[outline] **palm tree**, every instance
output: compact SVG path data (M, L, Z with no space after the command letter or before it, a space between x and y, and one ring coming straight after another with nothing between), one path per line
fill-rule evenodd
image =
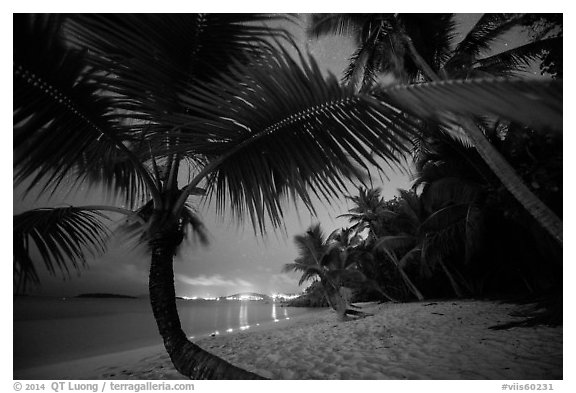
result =
M324 79L313 59L304 59L302 66L290 58L284 49L275 47L269 40L288 40L286 31L258 25L272 18L259 15L72 15L15 15L14 76L14 128L15 178L17 185L27 179L47 191L55 190L64 182L103 184L124 198L127 209L115 206L89 206L60 209L42 209L14 217L15 283L37 281L36 269L29 251L33 242L51 272L82 266L84 248L100 250L105 230L101 213L107 211L124 214L139 228L151 254L149 289L152 308L164 345L179 373L194 378L259 378L227 363L189 342L181 327L175 303L173 258L188 228L202 235L202 225L187 203L189 195L202 194L215 198L217 209L223 212L227 203L238 218L248 214L256 231L264 232L266 223L280 227L283 210L280 202L286 195L301 199L313 211L309 190L327 200L336 195L346 180L362 175L356 164L376 163L367 147L378 145L384 160L397 161L396 151L406 150L400 138L391 144L380 140L381 122L397 116L368 96L358 96L348 89L342 89L334 78ZM184 187L178 181L179 174L187 170L192 178Z
M294 241L298 249L299 255L293 262L284 265L283 272L298 272L302 274L298 285L302 285L306 281L318 279L323 289L327 301L331 308L335 310L339 320L345 320L347 314L363 314L349 309L350 301L350 289L366 285L373 286L371 281L357 268L359 260L370 254L354 248L360 240L350 228L333 232L330 236L326 237L318 223L309 227L305 234L295 236ZM383 296L389 296L382 292Z
M381 196L381 192L380 188L368 188L360 187L358 190L358 195L349 195L345 197L353 203L353 207L348 212L337 217L346 217L350 222L354 224L351 228L360 233L367 229L367 234L366 243L371 247L377 239L394 230L395 229L390 227L391 219L395 217L395 209L398 204L397 198L386 202Z
M355 224L351 227L358 232L362 232L364 229L368 229L368 238L370 239L375 237L380 231L380 226L378 221L381 217L384 210L384 202L380 195L381 190L377 188L375 189L369 189L360 187L358 191L358 195L350 195L346 197L354 204L354 207L350 209L348 213L337 216L340 217L347 217L351 224Z
M427 212L433 212L452 205L468 205L469 209L458 231L454 231L454 241L460 244L458 253L463 256L460 267L467 272L468 290L476 295L482 295L483 287L497 277L507 277L507 288L514 289L514 282L524 281L529 291L543 288L542 283L546 283L544 276L552 275L555 269L549 266L544 273L536 261L545 258L552 263L561 259L559 247L535 224L502 187L500 183L474 149L462 140L458 140L445 133L440 133L419 146L415 160L417 172L413 188L421 191L420 198ZM513 125L497 123L487 128L490 141L520 172L525 182L530 185L542 200L557 212L561 212L561 139L552 134L544 134L525 129L521 132L508 131ZM523 245L513 251L511 246L517 242L516 238L522 239ZM515 264L514 260L522 259L522 264ZM509 251L514 257L504 257ZM484 256L485 250L494 250ZM508 239L499 243L497 239Z
M294 241L298 249L299 255L292 263L288 263L284 265L283 272L298 272L303 273L298 283L301 285L308 280L319 279L327 301L331 308L335 310L339 319L344 320L348 305L344 297L337 279L333 274L329 274L329 265L327 262L331 249L323 232L319 224L315 224L310 226L304 235L295 235Z
M361 82L361 87L365 89L373 85L382 73L391 74L398 82L409 83L419 82L430 78L430 71L456 79L487 76L510 76L527 70L531 62L546 56L562 42L561 19L558 14L541 15L525 14L482 14L460 42L455 42L458 19L454 14L399 14L312 14L309 24L308 34L316 38L330 34L350 36L354 39L357 48L344 75L344 80L351 83ZM491 46L511 32L536 25L539 34L535 34L524 44L495 53Z
M460 243L460 233L470 231L474 224L470 222L472 216L471 212L474 206L470 202L452 203L443 206L432 211L427 210L421 197L412 191L400 190L400 208L392 219L399 229L398 233L390 234L380 237L374 246L375 250L383 250L395 263L402 272L417 260L420 268L419 275L431 277L435 267L439 266L449 281L454 292L457 297L464 297L463 286L467 286L444 260L446 256L458 248ZM417 298L423 301L423 295L408 278L406 283ZM407 273L403 273L402 278L407 277Z
M356 45L356 49L344 74L344 81L356 86L361 89L367 89L374 85L380 74L384 73L389 74L402 83L412 82L421 78L421 72L418 64L414 62L407 50L402 38L396 27L401 23L426 61L430 64L442 64L450 53L450 42L453 35L454 23L453 14L436 14L432 17L427 14L312 14L308 34L317 38L329 34L339 34L353 37Z
M426 23L412 24L410 15L396 14L351 16L339 14L331 14L327 16L321 15L313 18L312 33L316 35L331 33L350 34L360 37L358 53L352 60L351 69L361 68L365 74L372 75L376 72L392 72L390 65L373 68L372 64L391 63L395 65L393 74L398 77L402 70L414 80L440 81L447 78L465 78L483 76L507 76L525 68L532 61L546 53L547 48L556 47L562 40L561 36L538 39L527 44L500 53L482 56L494 41L515 27L522 26L529 19L529 15L484 14L452 52L448 51L453 33L454 22L452 16L446 15L437 18L436 15L420 16ZM527 188L515 171L487 140L482 130L467 116L456 116L449 119L450 123L463 130L467 138L471 140L480 155L507 189L541 225L561 244L562 240L562 221ZM418 100L406 93L405 99L396 104L410 109L415 113L439 119L437 106L431 113L418 106ZM435 21L443 27L438 30L441 34L435 35L425 29ZM427 46L422 44L421 37L433 37L438 38ZM362 86L369 86L375 77L371 77ZM369 60L362 60L361 53L365 53ZM354 72L347 72L349 77ZM510 104L509 109L515 110Z
M329 235L327 241L328 246L327 257L325 264L330 274L334 275L334 280L344 287L354 289L365 289L377 291L384 299L395 302L397 301L382 289L375 280L368 278L366 274L362 271L361 267L373 262L373 256L370 250L366 247L367 241L361 237L357 228L351 227L336 230ZM350 313L350 309L346 312Z
M253 374L239 369L204 351L188 340L181 327L175 304L173 260L187 229L202 234L202 226L187 199L195 194L214 200L219 213L229 208L238 219L248 215L256 232L282 225L283 201L288 197L300 199L313 211L310 192L327 201L345 190L345 180L364 177L361 169L369 164L378 166L378 160L397 164L420 120L407 116L391 102L402 100L406 92L400 89L387 92L391 101L383 103L370 94L356 94L352 88L340 86L334 76L324 77L313 59L298 53L299 61L292 59L281 44L291 42L288 32L261 24L275 19L265 15L93 15L14 15L14 176L16 184L27 181L46 192L54 192L66 183L103 185L123 199L123 206L91 206L35 211L30 221L23 215L15 216L14 273L17 284L36 279L34 260L28 256L33 243L50 269L61 270L82 266L83 248L100 249L102 213L107 211L124 214L139 227L151 254L149 288L152 308L163 342L174 364L183 375L195 378L258 378ZM446 89L440 94L434 83L427 87L441 98L426 108L441 104L450 107L447 97L457 91L470 98L490 87L489 97L503 96L512 100L520 97L537 106L542 93L557 92L558 86L534 82L514 86L494 80ZM503 112L489 101L480 106L456 107L456 113ZM185 185L178 181L181 174L191 176ZM527 89L538 94L525 95Z

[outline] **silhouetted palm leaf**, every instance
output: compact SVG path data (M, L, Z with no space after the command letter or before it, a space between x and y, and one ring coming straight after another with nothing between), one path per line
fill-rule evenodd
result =
M387 249L391 251L406 249L414 247L416 240L414 236L410 235L399 235L395 236L385 236L381 238L375 243L374 248L378 250L382 250Z
M294 262L285 264L283 267L282 272L286 273L291 272L296 272L302 274L300 279L297 285L301 285L305 282L313 279L318 277L322 277L325 273L324 269L319 266L304 262L304 260L299 260Z
M374 14L312 14L310 23L307 32L308 34L317 38L326 35L331 34L344 35L346 36L351 35L360 41L362 31L364 26L367 22Z
M287 32L264 24L273 24L287 19L284 15L242 14L80 14L72 15L68 24L72 43L81 48L90 48L90 62L99 68L108 71L99 81L120 98L124 108L133 115L142 114L142 118L162 125L160 119L167 114L184 112L185 108L178 98L179 87L185 83L218 79L232 61L246 62L264 56L272 50L272 39L290 40Z
M450 74L457 72L459 68L463 68L465 72L469 70L470 66L478 57L482 53L490 49L495 40L499 39L504 34L508 32L513 28L519 26L523 20L523 16L514 16L503 14L485 13L480 18L461 41L457 44L449 61L444 65L444 69Z
M38 283L38 276L31 250L32 243L38 251L43 262L50 273L54 274L58 271L69 273L71 268L78 269L85 264L87 251L95 255L105 251L105 242L108 236L108 229L102 222L108 218L97 211L69 207L67 208L36 209L14 216L13 238L15 283L18 289L23 289L28 282Z
M102 93L102 88L93 82L97 72L86 65L84 52L71 50L62 38L61 17L49 15L34 15L14 14L14 133L15 179L17 183L27 178L32 178L31 185L42 183L54 190L64 178L71 178L94 180L104 180L118 192L122 192L130 202L142 195L144 184L142 176L123 143L129 144L135 141L134 130L121 124L114 114L116 101L113 97Z
M407 111L426 118L445 120L450 118L447 114L455 114L469 116L481 116L490 114L526 125L536 129L545 129L562 130L562 90L562 82L550 80L530 80L481 79L477 80L454 80L428 83L406 86L399 86L381 90L382 98L386 101L390 101Z
M496 76L509 76L513 75L519 71L526 71L536 60L540 58L545 51L552 46L561 45L563 37L553 37L540 40L523 45L485 58L479 59L473 64L473 71L475 74L480 72Z
M379 166L374 156L398 165L417 126L393 108L383 105L368 95L356 95L351 88L341 87L334 77L325 78L312 58L302 59L305 65L301 66L285 53L257 66L235 65L231 72L238 75L203 85L190 86L181 96L193 112L203 116L182 116L178 122L195 124L189 133L184 129L179 136L181 154L201 153L213 158L214 172L210 175L207 188L210 196L215 195L219 212L229 205L238 217L249 214L255 227L263 230L265 214L269 217L274 226L281 225L282 213L279 201L292 192L311 208L311 202L308 190L326 201L343 193L345 179L364 176L359 167L365 167L367 163ZM240 80L239 84L232 84L232 80Z
M346 35L353 37L357 45L356 50L344 75L344 80L349 82L355 87L359 81L362 88L370 87L376 79L378 74L386 73L394 75L399 80L415 80L420 72L408 55L404 44L400 38L401 30L410 36L412 41L428 62L438 67L445 62L449 55L450 42L454 32L453 14L434 14L433 18L426 14L411 14L313 14L308 32L312 36L317 37L328 34Z
M471 205L466 203L460 203L462 204L451 205L440 209L434 212L429 216L426 219L420 226L419 231L421 233L428 233L444 231L449 227L461 222L464 222L468 214Z

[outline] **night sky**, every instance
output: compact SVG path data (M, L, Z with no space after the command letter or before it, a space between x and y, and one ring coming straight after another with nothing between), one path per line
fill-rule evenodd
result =
M312 217L300 203L298 211L293 204L286 206L286 233L270 229L264 238L255 235L248 218L243 224L233 221L231 216L217 217L212 206L198 205L200 214L210 234L211 241L208 247L192 244L184 244L175 260L175 281L177 295L207 297L222 296L239 292L257 292L266 294L299 292L307 286L298 287L298 275L280 273L284 264L293 261L297 254L292 240L295 234L303 233L310 224L320 221L327 235L336 229L347 225L347 221L335 217L348 211L349 205L344 197L329 207L317 202L318 217ZM102 292L132 295L142 295L147 293L149 258L144 251L126 244L125 239L115 237L109 244L108 252L101 257L88 259L89 268L68 277L50 276L46 271L40 270L42 286L29 289L28 294L54 296L69 296L84 293ZM340 77L353 50L351 41L341 37L329 37L318 40L307 40L303 29L294 27L292 31L304 50L307 46L322 68ZM14 214L36 207L75 205L111 204L100 190L74 190L73 195L67 196L62 192L51 198L33 191L23 200L21 188L15 188L13 196ZM409 176L387 172L390 181L381 182L379 178L374 179L374 187L382 187L383 195L387 200L397 194L397 188L408 188L410 184ZM467 16L460 21L467 26L477 17ZM355 189L351 186L350 193L355 194Z

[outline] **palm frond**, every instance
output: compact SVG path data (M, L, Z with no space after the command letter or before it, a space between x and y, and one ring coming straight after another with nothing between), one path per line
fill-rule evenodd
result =
M381 97L386 102L391 102L404 109L418 116L437 119L445 121L449 118L448 114L455 114L467 116L481 116L490 114L538 129L545 129L562 130L562 101L562 82L554 80L513 80L498 78L494 79L459 80L425 83L417 85L401 86L381 90Z
M421 198L425 206L429 211L433 211L449 203L472 203L478 199L482 192L481 183L475 183L456 176L444 176L425 184L421 194ZM450 175L449 171L451 167L447 167L445 172L440 172L439 177L443 174ZM453 172L451 173L457 175L457 173ZM420 179L424 181L425 177Z
M416 245L415 247L411 249L403 255L401 259L397 263L399 268L402 269L406 268L413 258L413 255L417 253L421 253L422 249L421 251L420 245Z
M272 51L274 38L290 42L290 35L283 29L265 26L288 18L280 15L247 14L76 14L71 16L67 27L70 32L71 41L76 47L89 49L91 64L108 72L99 81L122 102L125 108L134 114L139 113L143 115L143 119L158 122L164 115L186 111L178 97L178 88L184 83L194 83L199 80L211 80L219 77L232 61L248 62Z
M101 181L105 175L107 182L116 184L116 191L123 191L129 202L142 193L144 181L142 168L138 168L138 160L128 159L126 144L133 142L135 138L134 130L124 125L114 113L115 99L109 95L105 95L94 81L98 72L86 65L84 52L71 49L62 38L63 19L59 16L14 14L14 129L15 181L19 183L27 178L32 178L31 185L41 184L52 189L56 188L67 176Z
M488 50L495 41L500 38L514 27L520 26L525 17L521 16L514 16L503 14L486 13L481 17L464 38L456 47L450 59L444 66L445 70L450 74L456 71L461 67L467 68L482 52Z
M29 282L38 284L38 277L35 259L32 254L33 246L38 250L39 254L49 273L56 274L56 272L69 273L71 268L78 269L86 264L86 252L96 255L104 252L106 238L108 237L109 231L103 222L108 218L97 211L70 207L64 208L36 209L14 216L13 238L14 274L15 285L17 289L24 289Z
M308 36L318 38L326 35L333 34L347 36L353 36L356 40L360 40L365 23L373 17L371 14L312 14L311 17L310 24L307 31Z
M297 248L299 255L298 260L302 263L315 266L319 266L322 258L326 250L326 241L325 236L319 224L314 224L308 228L305 234L294 236L294 242Z
M198 215L197 210L190 205L186 204L182 214L181 221L181 225L185 236L193 241L197 240L200 244L205 245L209 245L209 236L207 230L205 226Z
M401 22L404 27L406 33L410 38L420 54L424 59L433 69L438 70L448 60L451 55L451 44L455 34L455 23L454 14L446 13L425 14L413 13L399 14L396 16ZM408 61L410 68L414 67L415 70L408 72L415 76L417 68L410 58Z
M552 37L533 42L505 51L496 54L485 58L479 59L474 63L473 73L481 72L495 76L509 76L519 71L525 70L545 53L548 48L557 45L562 45L563 37Z
M375 48L371 45L373 43L369 42L361 45L354 53L349 60L349 63L343 74L342 81L347 83L354 88L360 90L366 86L370 87L373 83L369 83L375 80L375 76L378 70L374 66L374 52Z
M308 264L300 260L298 260L292 263L288 263L284 265L282 271L283 273L296 272L302 274L298 284L299 286L308 281L313 279L317 277L323 277L325 271L319 266Z
M414 246L414 244L417 240L414 236L406 235L401 235L397 236L385 236L377 240L374 246L375 249L380 250L394 252L394 250L399 250Z
M196 121L193 139L184 132L179 136L180 146L188 152L201 153L214 158L218 165L208 180L208 194L215 197L218 211L223 213L225 205L231 205L232 210L240 219L245 212L249 215L255 228L263 231L266 215L274 226L281 226L282 208L280 201L289 196L297 196L312 210L309 190L322 199L327 201L345 191L345 179L363 178L362 168L367 164L380 165L372 153L386 162L398 163L405 152L415 125L392 108L381 105L369 95L357 95L349 88L341 87L333 76L325 80L313 58L303 59L302 67L285 53L280 57L270 58L269 62L254 66L236 65L231 72L238 75L208 84L188 87L181 97L194 112L203 113L203 118L190 116L190 122ZM240 84L230 84L236 78L243 78Z
M444 207L432 213L420 226L419 233L423 233L440 232L458 223L464 222L469 211L470 205L466 203L462 203Z

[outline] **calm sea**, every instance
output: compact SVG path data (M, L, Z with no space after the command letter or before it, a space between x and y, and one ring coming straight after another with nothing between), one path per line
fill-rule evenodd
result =
M92 299L70 298L66 299L22 297L14 299L14 368L18 369L38 366L152 345L162 344L152 314L148 299ZM252 328L258 325L277 323L279 327L287 319L315 311L314 309L282 307L277 303L268 303L252 301L187 301L179 300L177 302L183 329L189 336L197 339L214 333L227 334Z

